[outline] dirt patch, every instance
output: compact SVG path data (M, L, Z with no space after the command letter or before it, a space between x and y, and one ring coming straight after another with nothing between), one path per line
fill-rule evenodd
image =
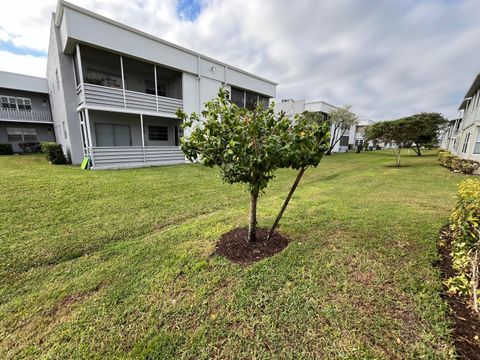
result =
M270 229L257 229L257 241L253 242L248 242L247 240L248 228L237 228L223 235L222 236L217 244L213 255L220 255L230 260L230 261L244 265L248 265L252 263L274 255L286 248L289 242L289 239L277 231L267 242L267 236Z
M469 307L467 299L456 296L445 291L443 298L448 302L450 309L450 315L454 323L454 329L453 334L455 346L460 359L480 359L480 317ZM442 276L445 280L452 276L456 275L455 271L452 267L451 248L452 233L447 225L441 229L440 234L441 242L439 246L440 260L440 267Z

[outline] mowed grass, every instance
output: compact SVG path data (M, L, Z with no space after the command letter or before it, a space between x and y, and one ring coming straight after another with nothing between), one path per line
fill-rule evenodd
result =
M434 153L421 157L403 156L401 168L395 168L393 152L335 154L324 159L319 167L307 171L282 220L280 230L294 240L283 252L248 267L243 267L210 255L221 234L248 223L248 196L243 187L223 184L217 171L196 164L116 171L83 171L74 166L51 166L40 156L0 156L0 358L74 358L243 359L358 358L446 359L454 356L446 305L440 298L441 280L435 264L437 260L436 241L439 228L446 223L454 202L456 184L467 176L452 173L438 165ZM266 227L270 225L296 175L291 169L279 172L259 202L259 224Z

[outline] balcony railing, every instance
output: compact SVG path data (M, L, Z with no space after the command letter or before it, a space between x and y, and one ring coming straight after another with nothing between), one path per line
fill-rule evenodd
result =
M179 99L153 95L116 88L84 83L77 86L77 96L79 105L84 103L88 106L93 106L113 108L126 109L141 110L153 112L166 113L173 115L178 108L183 108L183 100Z
M0 108L0 120L6 120L29 121L49 123L53 122L51 114L49 110L20 110L14 109Z

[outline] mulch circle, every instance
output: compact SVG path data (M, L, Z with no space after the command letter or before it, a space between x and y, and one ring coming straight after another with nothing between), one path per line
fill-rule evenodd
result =
M480 337L480 315L476 314L468 305L468 299L464 298L445 292L444 297L450 308L450 314L454 324L453 337L458 356L462 359L480 359L480 338L475 339L475 336ZM452 276L456 275L455 271L452 267L451 248L452 234L447 225L440 232L440 237L445 244L439 246L440 260L440 267L442 276L445 280Z
M288 246L289 239L279 232L275 232L273 236L267 241L267 237L269 229L258 228L256 235L257 238L255 242L247 242L248 228L237 228L221 236L217 244L213 255L219 255L224 257L233 262L243 265L248 265L252 263L274 255L281 251Z

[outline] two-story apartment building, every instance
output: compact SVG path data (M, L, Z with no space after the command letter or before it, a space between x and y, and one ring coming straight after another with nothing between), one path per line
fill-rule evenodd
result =
M323 115L326 120L329 114L332 110L337 109L337 107L326 102L322 101L318 101L308 102L304 100L299 100L287 99L275 104L275 111L278 112L284 111L287 116L303 113L304 111L317 112ZM348 151L349 145L353 146L355 139L355 125L342 134L337 131L336 137L330 139L331 143L337 142L331 152L344 152ZM333 134L334 130L334 126L332 123L330 133Z
M467 92L458 109L460 113L459 118L451 121L441 140L441 144L443 148L462 158L480 161L480 74L477 75Z
M275 97L276 83L190 50L186 49L74 5L60 0L52 19L47 69L47 78L56 136L71 162L78 165L85 156L89 156L95 169L183 163L185 159L179 147L180 138L184 135L175 113L179 107L188 113L201 111L204 103L216 96L219 88L224 87L230 91L232 100L240 106L253 107L258 101L268 104L270 98Z
M54 141L55 139L46 79L30 76L0 71L0 143L8 143L12 144L13 151L18 153L23 151L21 143L37 143L41 141Z

